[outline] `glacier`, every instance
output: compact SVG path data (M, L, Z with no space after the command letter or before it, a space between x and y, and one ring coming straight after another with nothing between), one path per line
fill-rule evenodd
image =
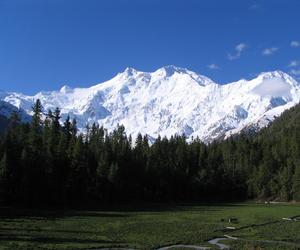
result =
M46 111L60 107L63 119L67 117L76 118L79 130L83 132L87 124L97 123L110 131L118 125L124 125L127 133L135 138L138 133L146 134L152 138L156 138L160 135L168 137L175 134L183 134L189 139L198 137L201 141L208 142L230 136L250 127L258 129L266 126L285 110L297 104L300 98L300 86L298 82L287 74L281 71L265 72L250 80L243 79L235 82L224 84L217 83L207 77L187 69L174 66L165 66L153 72L144 72L131 68L126 68L124 72L119 73L110 80L87 88L72 88L64 85L59 91L40 92L32 96L11 92L0 92L0 99L20 109L25 110L28 114L32 114L31 108L36 100L40 99Z

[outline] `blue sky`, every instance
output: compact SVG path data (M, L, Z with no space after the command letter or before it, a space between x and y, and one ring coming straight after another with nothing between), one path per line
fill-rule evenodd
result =
M292 74L296 77L300 77L300 0L294 0L169 0L0 0L0 89L32 94L42 90L55 90L66 84L73 87L86 87L109 79L129 66L144 71L153 71L158 68L170 64L187 68L207 76L218 82L224 83L244 78L254 77L259 72L279 69Z

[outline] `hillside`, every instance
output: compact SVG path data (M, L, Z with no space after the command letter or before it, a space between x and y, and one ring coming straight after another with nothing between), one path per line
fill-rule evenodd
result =
M9 123L9 121L7 117L2 115L0 115L0 134L3 134L5 131Z

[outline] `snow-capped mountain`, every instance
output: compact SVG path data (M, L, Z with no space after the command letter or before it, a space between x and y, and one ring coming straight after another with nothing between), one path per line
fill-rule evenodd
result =
M258 128L264 127L277 116L300 101L300 85L290 76L280 71L263 73L251 81L243 80L226 84L219 84L206 77L185 69L172 66L166 66L154 72L142 72L128 67L124 72L117 74L112 80L87 88L72 88L65 86L58 91L48 92L41 92L33 96L28 96L17 93L4 93L0 94L1 99L17 107L25 110L30 115L32 105L36 99L40 99L45 109L61 108L63 117L69 115L77 119L79 128L84 129L87 123L96 122L110 130L122 123L125 127L128 134L136 135L140 132L155 138L159 135L168 137L174 134L185 134L188 138L197 137L205 141L209 141L239 132L245 128L251 126Z

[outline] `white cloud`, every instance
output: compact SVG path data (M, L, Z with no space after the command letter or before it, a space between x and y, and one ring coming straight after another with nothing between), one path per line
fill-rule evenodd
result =
M228 54L227 57L229 60L234 60L240 58L234 55Z
M293 69L289 72L292 74L297 76L300 75L300 69Z
M246 44L245 43L241 43L237 45L235 49L239 52L241 52L246 48Z
M270 47L272 48L267 48L262 51L262 55L269 56L274 54L278 49L277 47Z
M299 61L293 60L293 62L292 60L288 66L289 67L295 67L299 65Z
M230 60L234 60L240 58L240 57L242 53L247 47L248 46L244 43L242 43L238 44L235 48L235 52L236 50L235 54L231 55L233 54L228 54L228 59Z
M217 65L213 63L206 66L208 67L208 68L213 70L217 70L221 68Z
M295 48L296 47L300 47L300 42L298 41L291 41L290 46Z

